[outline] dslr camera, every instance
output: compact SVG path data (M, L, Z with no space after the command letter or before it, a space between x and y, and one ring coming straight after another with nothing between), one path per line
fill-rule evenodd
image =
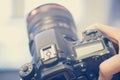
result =
M100 31L96 29L92 29L86 30L82 33L83 39L79 40L76 33L76 27L73 18L71 14L64 6L54 3L48 3L50 4L45 4L38 7L33 10L28 14L27 21L27 27L29 39L29 47L32 58L32 61L23 65L20 69L19 74L20 74L21 80L98 80L99 72L99 67L100 63L114 55L115 55L116 51L113 44L110 40L105 34ZM112 78L114 79L112 80L120 80L119 76L114 75L116 76Z

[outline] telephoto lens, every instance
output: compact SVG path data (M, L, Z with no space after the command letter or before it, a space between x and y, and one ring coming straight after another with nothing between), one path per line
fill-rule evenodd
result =
M20 70L20 75L23 80L29 80L33 79L38 80L71 80L73 76L73 74L69 67L65 65L63 60L70 59L72 54L72 56L73 56L69 42L70 43L75 41L79 39L78 38L76 32L76 27L72 16L70 12L64 7L58 4L54 3L47 3L49 4L44 4L36 8L29 13L27 17L27 26L29 41L29 47L32 58L33 58L31 63L28 63L22 66ZM31 65L31 67L28 66ZM30 71L29 69L30 67ZM35 70L32 70L33 69Z
M29 40L30 45L29 45L31 53L31 54L34 58L35 59L39 59L35 57L38 57L39 56L40 48L41 48L49 44L55 43L55 45L66 53L68 53L68 49L67 51L66 46L63 40L64 38L68 40L73 41L78 39L76 32L76 27L71 14L66 8L58 4L52 3L48 3L50 4L45 4L38 7L33 10L28 14L27 21L27 28L28 32Z

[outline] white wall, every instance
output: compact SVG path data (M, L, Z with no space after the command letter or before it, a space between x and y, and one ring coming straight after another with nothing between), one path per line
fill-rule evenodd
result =
M31 58L29 52L28 45L28 41L26 29L26 25L24 19L22 18L16 18L12 16L12 9L13 11L12 7L14 7L13 0L0 0L0 69L12 68L15 69L13 68L18 68L25 63L30 61ZM21 5L22 7L22 4Z
M15 0L0 0L0 68L7 68L8 66L12 68L16 67L18 68L23 64L30 61L31 59L28 47L28 41L26 28L26 24L25 20L28 13L30 11L36 7L42 4L47 3L58 3L66 7L72 14L74 18L76 24L78 28L78 33L80 37L81 31L83 31L86 27L86 26L90 25L94 23L101 23L106 24L108 16L109 6L109 0L53 0L24 0L25 2L25 6L24 11L25 9L25 14L24 18L18 19L12 18L12 6L15 5L11 2ZM22 6L24 5L22 3L18 3Z

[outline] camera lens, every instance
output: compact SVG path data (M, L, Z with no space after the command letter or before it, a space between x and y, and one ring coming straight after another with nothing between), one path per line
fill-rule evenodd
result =
M34 57L36 59L35 57L38 57L38 55L36 55L36 51L37 51L37 54L39 54L39 49L42 48L44 46L52 43L51 42L57 44L59 43L59 47L61 47L61 48L64 52L68 53L67 50L65 48L63 49L63 45L66 46L66 45L64 45L65 43L63 42L63 40L70 40L70 41L74 41L78 39L77 34L76 34L76 26L75 26L75 23L74 24L73 18L70 12L64 7L58 4L55 4L55 3L44 4L44 5L42 5L34 9L34 10L33 10L28 14L28 17L27 17L27 30L28 30L28 36L29 36L29 47L30 47L30 50L33 57L33 54L34 54ZM49 30L54 30L56 32L55 34L54 33L49 33ZM42 31L43 33L45 32L46 34L43 35L42 33ZM57 40L57 42L54 40L59 39L59 41ZM53 34L57 36L52 37L53 36ZM43 42L42 41L46 41L45 43ZM34 42L38 42L35 44ZM46 35L47 37L45 37L45 35ZM53 38L50 40L50 38ZM35 38L37 41L35 41ZM39 43L42 42L41 44ZM38 40L40 38L40 40ZM39 37L38 37L39 34ZM47 38L47 41L46 38ZM42 41L39 41L42 40ZM47 44L44 44L47 43ZM41 34L41 36L40 35ZM36 37L37 36L37 38ZM44 38L43 37L44 36ZM36 48L38 48L36 49ZM37 50L35 51L35 50ZM49 38L49 39L48 39ZM59 38L60 38L60 39ZM60 40L61 39L61 40ZM63 44L63 45L62 44ZM57 47L58 47L58 46ZM65 49L65 50L64 50ZM34 54L35 53L35 54Z
M27 22L28 30L29 33L33 32L34 34L39 32L47 30L53 28L58 28L60 29L67 30L63 32L69 33L68 32L72 34L76 35L76 29L72 16L68 10L64 7L58 4L54 4L50 3L48 4L42 5L36 8L30 12L27 18Z

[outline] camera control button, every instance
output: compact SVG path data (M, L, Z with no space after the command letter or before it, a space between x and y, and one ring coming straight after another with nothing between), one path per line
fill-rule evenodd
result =
M82 68L80 71L83 73L87 71L87 69L86 68Z
M81 76L76 79L78 80L88 80L86 76Z
M84 62L80 62L82 63L79 63L80 67L82 68L86 67L85 63Z
M32 78L33 76L34 78L34 74L35 72L33 64L29 63L25 64L21 67L21 68L19 72L20 76L21 76L22 80L28 80Z
M82 63L79 63L80 67L80 72L84 73L85 72L87 71L86 64L84 62L80 62Z
M90 79L94 80L98 80L97 77L98 76L93 73L90 73L89 75Z
M29 70L28 66L24 66L26 67L23 67L23 72L27 72Z
M82 68L86 67L86 66L84 62L80 62L80 63L74 65L74 67L78 67Z
M86 41L90 41L91 39L90 35L89 37L88 35L85 39Z
M101 61L101 56L97 55L95 56L94 56L91 58L95 61Z
M102 37L102 33L99 31L98 30L97 35L98 37Z

